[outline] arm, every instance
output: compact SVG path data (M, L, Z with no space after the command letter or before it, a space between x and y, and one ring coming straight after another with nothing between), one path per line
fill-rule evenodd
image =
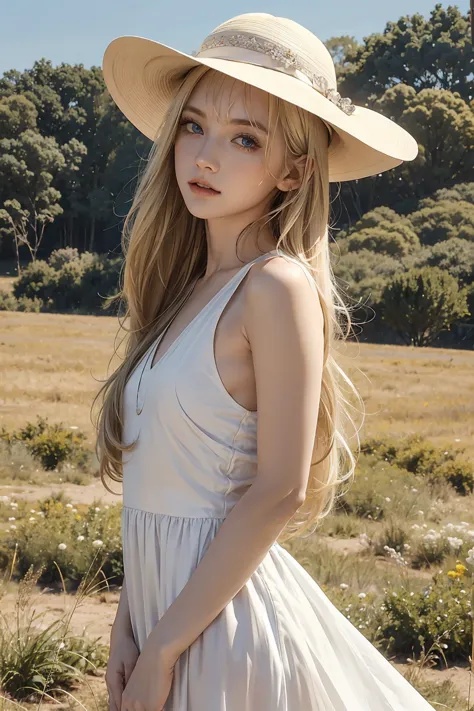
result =
M113 625L112 626L110 638L111 646L113 645L115 638L124 635L129 636L133 638L133 634L131 624L129 606L126 585L126 580L124 575L122 588L120 596L119 603Z
M230 512L185 586L151 632L145 644L172 662L197 638L241 589L261 562L289 520L304 501L318 418L323 357L323 322L319 299L299 265L282 260L272 260L249 277L245 296L244 325L251 347L257 386L258 416L257 448L258 452L258 473L255 481Z

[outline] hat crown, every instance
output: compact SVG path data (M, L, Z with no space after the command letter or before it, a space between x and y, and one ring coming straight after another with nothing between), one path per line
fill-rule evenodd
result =
M259 41L269 46L273 45L284 54L298 58L299 62L315 74L324 78L327 83L328 88L335 90L337 85L336 73L332 56L321 40L310 31L296 22L286 18L274 16L268 13L245 13L230 19L216 27L206 38L197 54L199 56L201 49L220 39L225 43L225 38L240 38L240 42L248 40L247 48L251 48L251 41Z

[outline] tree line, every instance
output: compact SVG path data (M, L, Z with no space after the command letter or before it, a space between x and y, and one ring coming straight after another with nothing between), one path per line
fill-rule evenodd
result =
M459 292L458 307L448 306L458 320L473 322L472 285L474 281L474 56L468 16L455 7L436 4L428 19L417 13L388 22L382 32L370 34L360 42L351 36L332 37L325 43L335 62L340 93L358 104L374 108L406 128L419 142L419 155L415 160L382 174L332 186L335 270L345 282L352 299L375 306L389 303L388 285L393 278L414 269L437 269L455 280ZM111 256L120 254L120 231L132 196L141 160L145 159L152 143L135 129L115 105L106 89L100 68L65 64L55 67L44 57L24 72L9 70L0 79L0 259L32 260L45 259L55 250L68 249Z

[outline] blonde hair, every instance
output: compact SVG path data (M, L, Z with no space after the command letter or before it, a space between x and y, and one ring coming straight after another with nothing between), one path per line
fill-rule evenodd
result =
M207 263L205 229L205 221L195 217L188 211L180 192L174 170L174 143L182 110L193 90L206 73L217 98L224 83L237 81L199 65L188 72L170 104L166 117L152 146L123 226L122 247L125 255L122 290L107 301L126 301L125 317L130 319L124 360L100 389L94 401L103 393L103 399L98 418L96 451L102 483L110 492L106 479L122 482L122 453L134 449L136 442L126 445L122 441L122 409L125 384L140 360L181 308L191 282L204 272ZM324 363L317 430L305 501L279 535L280 542L312 530L332 509L341 484L354 475L356 459L349 445L349 427L353 425L344 394L344 384L361 400L358 391L336 361L336 343L346 339L351 323L350 313L337 289L330 260L329 231L328 127L315 116L270 94L268 124L270 131L281 125L289 157L308 156L300 188L289 192L278 191L267 214L245 228L241 234L269 225L275 238L275 247L302 264L316 284L324 318ZM343 314L347 322L346 334L339 322L338 313ZM244 90L246 104L250 86L237 82ZM266 158L271 144L270 139L264 148ZM358 434L354 427L357 440L357 452L361 450Z

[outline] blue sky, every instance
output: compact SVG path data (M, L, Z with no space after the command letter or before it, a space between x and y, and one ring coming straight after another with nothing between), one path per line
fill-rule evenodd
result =
M305 26L323 40L335 35L350 34L359 39L375 31L382 31L387 20L396 20L402 15L418 12L427 17L435 4L435 0L400 0L396 3L385 0L364 0L360 2L345 0L318 2L307 0L265 0L256 3L244 1L237 3L224 0L209 2L146 0L82 0L76 3L69 0L48 0L44 2L21 0L17 3L9 2L2 9L2 22L0 26L0 74L12 68L22 71L31 67L34 61L43 57L52 61L54 66L63 62L72 64L81 63L88 67L101 64L104 51L108 43L117 36L129 34L150 38L188 53L197 49L200 43L211 30L226 19L245 12L265 12L290 18ZM456 3L463 13L468 12L469 0Z

